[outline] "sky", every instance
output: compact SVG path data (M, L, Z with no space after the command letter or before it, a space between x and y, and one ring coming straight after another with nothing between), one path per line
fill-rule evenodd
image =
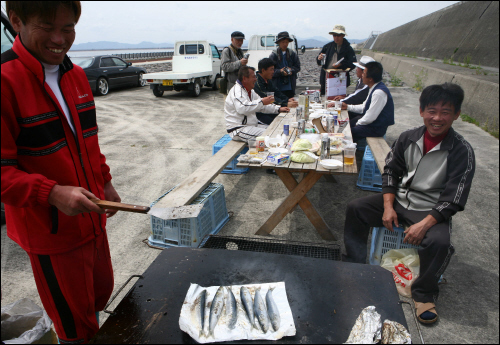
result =
M458 1L383 1L375 2L369 1L287 2L257 2L234 1L230 2L206 1L167 1L163 2L135 1L123 2L109 1L82 1L82 14L76 28L76 38L74 44L101 41L110 41L135 44L144 41L159 43L193 39L207 40L217 44L230 42L230 35L234 30L242 31L248 40L251 35L274 33L286 31L303 39L318 36L330 41L329 33L337 23L346 26L347 39L366 39L372 31L384 32L456 3ZM5 1L1 5L5 10Z

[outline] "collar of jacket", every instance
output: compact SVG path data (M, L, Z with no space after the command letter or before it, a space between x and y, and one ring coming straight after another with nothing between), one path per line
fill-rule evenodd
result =
M260 84L262 83L263 84L267 85L268 83L269 82L265 80L261 75L259 71L256 72L257 79L257 83Z
M27 69L29 69L39 80L43 84L45 80L44 68L40 61L35 58L26 48L22 42L22 41L19 33L15 39L12 49L19 57L19 59ZM73 69L73 64L67 55L65 55L63 62L59 65L59 69L61 76L65 73Z
M446 136L442 141L439 150L450 150L453 148L453 144L455 133L454 129L451 126ZM421 127L416 131L409 137L410 140L416 143L423 138L424 135L426 131L426 129L425 125Z
M278 57L278 61L281 61L283 55L282 50L278 47L276 51L277 52L275 52ZM286 53L286 58L288 62L290 59L290 54L291 56L289 48L287 48Z
M344 37L343 44L341 46L339 53L340 52L344 50L347 49L348 46L350 46L350 42L346 39ZM330 42L332 43L334 49L337 50L337 43L336 45L335 41Z

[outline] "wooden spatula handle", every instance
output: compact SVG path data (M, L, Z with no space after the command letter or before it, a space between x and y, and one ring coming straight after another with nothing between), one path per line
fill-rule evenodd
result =
M124 211L128 212L143 213L147 213L150 209L150 207L134 205L121 203L95 199L89 199L93 202L100 207L104 209L110 209Z

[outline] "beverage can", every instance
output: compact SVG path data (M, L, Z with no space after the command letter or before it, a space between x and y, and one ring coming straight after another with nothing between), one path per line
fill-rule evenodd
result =
M248 59L250 55L249 53L245 53L244 56L245 59Z
M289 135L289 124L287 123L284 124L284 129L283 133L287 136Z
M305 129L305 121L304 119L300 119L298 122L297 133L297 135L303 134Z
M338 124L338 115L333 115L334 125L337 126Z

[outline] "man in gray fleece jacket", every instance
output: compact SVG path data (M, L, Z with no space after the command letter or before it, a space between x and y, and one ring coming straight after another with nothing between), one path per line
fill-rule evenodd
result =
M238 74L240 67L248 64L248 59L245 59L243 53L241 49L242 44L245 37L243 33L238 31L236 31L231 34L231 45L223 50L221 56L221 67L227 77L227 91L228 93L235 84L238 78Z
M428 324L436 322L438 317L435 307L439 292L438 281L445 270L454 251L451 241L451 216L465 208L475 169L475 161L474 152L470 144L452 128L453 122L458 119L464 96L462 88L455 84L446 83L442 85L432 85L424 89L420 97L420 113L425 126L404 131L393 145L387 157L383 175L382 193L351 201L348 205L344 230L344 241L346 249L345 261L366 263L366 245L370 227L386 227L393 232L393 224L405 226L405 242L414 245L420 245L418 252L420 260L420 276L412 283L411 292L415 303L417 318L421 323Z

